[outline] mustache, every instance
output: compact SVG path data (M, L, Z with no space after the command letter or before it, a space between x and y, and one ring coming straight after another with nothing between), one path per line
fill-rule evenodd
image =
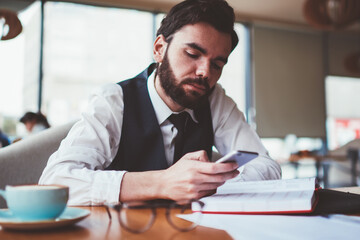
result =
M207 93L210 89L210 87L208 83L207 78L203 78L199 77L200 78L187 78L182 81L181 84L195 84L203 86L206 89Z

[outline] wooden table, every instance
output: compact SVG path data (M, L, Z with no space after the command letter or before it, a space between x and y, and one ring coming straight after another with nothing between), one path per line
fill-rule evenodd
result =
M340 191L345 192L353 193L354 194L359 194L360 196L360 187L354 186L350 187L346 187L336 188L332 188L332 190Z
M144 233L138 234L129 233L121 228L115 210L110 209L112 218L111 222L104 207L81 207L81 208L90 210L90 216L72 226L52 230L32 231L15 231L5 230L0 228L0 239L3 240L54 240L71 240L92 239L96 240L109 239L142 239L146 240L157 239L155 240L164 239L179 240L184 239L188 240L195 239L217 240L219 239L223 240L232 239L225 231L199 226L193 230L188 232L180 232L172 228L166 220L165 209L157 209L157 217L152 227ZM347 188L335 188L334 190L360 194L360 187L349 187ZM360 214L354 214L359 216Z
M188 232L180 232L172 228L166 220L165 211L164 209L157 209L157 217L152 227L147 232L140 234L136 234L130 233L120 227L116 211L111 209L112 220L111 223L104 207L81 207L91 211L90 216L83 220L72 226L52 230L32 231L15 231L5 230L0 228L0 240L18 240L22 239L31 240L71 240L92 239L96 240L107 239L142 239L146 240L157 239L170 239L175 240L186 239L198 239L215 240L222 239L220 240L232 239L225 231L199 226Z

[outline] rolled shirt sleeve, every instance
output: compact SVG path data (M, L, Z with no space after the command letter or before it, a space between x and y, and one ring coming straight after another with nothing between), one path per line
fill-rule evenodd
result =
M117 203L119 198L121 183L125 171L104 171L114 158L117 152L120 140L123 115L123 97L122 88L117 84L106 84L91 96L88 108L82 115L81 120L74 124L67 136L61 143L59 149L51 155L39 181L40 184L61 184L69 186L70 192L69 205L98 205L106 203Z

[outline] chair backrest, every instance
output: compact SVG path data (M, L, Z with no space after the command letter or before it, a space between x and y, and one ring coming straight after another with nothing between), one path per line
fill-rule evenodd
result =
M355 139L338 148L334 150L330 151L329 150L329 155L335 157L342 157L346 158L348 153L348 150L351 149L360 149L360 139Z
M61 142L66 136L74 122L72 122L64 125L50 128L39 133L33 136L30 136L8 146L0 149L0 189L4 189L6 185L36 184L40 177L50 155L57 150ZM6 206L5 201L0 197L0 209Z

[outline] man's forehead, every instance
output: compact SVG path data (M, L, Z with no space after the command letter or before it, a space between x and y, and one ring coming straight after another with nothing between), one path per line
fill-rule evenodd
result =
M188 46L190 47L195 45L200 46L206 50L211 51L209 50L219 49L223 52L230 54L231 50L231 35L228 33L221 32L217 30L209 24L205 23L197 23L195 24L189 24L184 26L174 33L172 37L172 41L176 42L176 44L180 44L183 46Z

